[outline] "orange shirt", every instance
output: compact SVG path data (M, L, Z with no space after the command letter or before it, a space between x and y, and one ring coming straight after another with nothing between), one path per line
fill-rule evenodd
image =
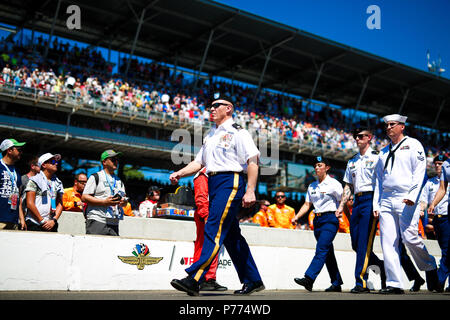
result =
M310 229L310 230L314 230L314 226L313 223L315 215L314 211L312 209L308 215L308 221Z
M254 223L258 224L263 227L269 227L269 225L267 219L267 213L264 212L260 210L253 216L252 221Z
M268 207L267 211L268 223L270 227L281 228L291 229L295 229L295 225L291 223L291 219L295 216L295 210L291 207L286 205L280 206L273 204Z
M345 213L343 211L341 218L339 218L339 227L338 232L349 233L350 233L350 224L348 219Z
M133 212L131 207L131 203L129 201L125 207L123 207L124 213L124 215L129 216L135 216Z
M75 192L72 187L64 189L63 200L63 210L66 211L80 212L84 211L82 206L77 206L76 207L75 202L81 202L81 196L82 196L79 192Z

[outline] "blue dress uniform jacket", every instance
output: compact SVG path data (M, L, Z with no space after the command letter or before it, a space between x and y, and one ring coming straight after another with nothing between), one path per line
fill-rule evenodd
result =
M247 243L241 232L237 215L240 209L245 191L245 182L243 173L247 168L247 160L254 156L259 156L259 152L254 143L249 133L230 119L217 128L213 128L206 138L202 147L194 160L205 166L209 177L208 181L209 195L209 216L205 228L205 238L200 258L185 271L197 281L202 281L211 264L223 243L232 260L238 274L241 283L247 283L262 280Z

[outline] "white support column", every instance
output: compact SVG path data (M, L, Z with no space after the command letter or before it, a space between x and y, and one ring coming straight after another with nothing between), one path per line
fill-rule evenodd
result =
M269 50L268 54L266 56L265 63L262 71L259 78L257 92L256 90L255 94L253 98L253 105L255 104L257 97L261 88L262 82L269 62L271 57L272 51L274 47L272 46Z
M206 60L210 45L212 42L213 37L215 30L216 29L212 29L210 32L207 44L204 51L197 75L195 79L194 87L193 90L195 91L197 87L198 81L199 78L203 68L204 64Z
M142 24L143 23L146 10L145 8L144 8L141 13L141 17L140 17L134 40L133 43L128 60L127 59L127 64L125 72L125 76L127 79L128 75L128 72L131 60L134 54L134 52L141 28Z

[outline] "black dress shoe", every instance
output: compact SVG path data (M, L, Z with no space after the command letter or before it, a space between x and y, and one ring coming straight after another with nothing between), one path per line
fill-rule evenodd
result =
M419 291L421 286L425 283L425 280L422 278L420 277L415 280L413 285L410 289L411 292L415 292Z
M437 269L435 269L433 270L424 272L426 273L426 275L427 289L430 291L438 290L439 288L439 281L437 273Z
M262 281L252 281L254 282L244 283L242 288L243 289L234 291L234 294L241 295L248 295L254 292L257 292L265 289L265 287Z
M199 294L199 285L197 281L191 277L187 277L180 280L176 279L171 280L171 285L176 289L180 291L186 292L189 295L194 296L198 296Z
M335 286L337 285L331 285L329 288L325 289L325 292L342 292L341 286L339 285Z
M399 288L388 286L385 288L380 290L379 293L384 294L404 294L404 290Z
M294 281L298 284L304 287L305 287L306 290L311 291L312 291L313 283L313 281L309 278L306 277L302 278L294 278Z
M370 289L369 288L365 288L361 286L357 286L359 285L355 286L353 289L352 288L350 292L353 293L357 294L362 293L370 293Z
M220 285L217 283L215 279L211 279L201 283L199 289L201 291L224 291L228 290L228 288Z

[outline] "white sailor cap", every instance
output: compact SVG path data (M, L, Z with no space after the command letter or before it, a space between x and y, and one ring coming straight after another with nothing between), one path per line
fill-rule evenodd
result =
M383 118L384 122L387 123L391 121L397 121L395 122L405 123L408 117L397 114L390 114L392 115L388 115L384 117Z

